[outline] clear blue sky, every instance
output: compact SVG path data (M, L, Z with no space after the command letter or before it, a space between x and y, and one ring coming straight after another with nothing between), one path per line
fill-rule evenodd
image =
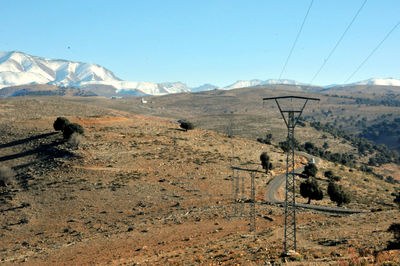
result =
M123 80L160 82L169 81L182 81L192 87L207 83L225 86L238 80L278 78L310 3L310 0L179 0L112 0L80 1L4 0L0 3L1 8L0 23L0 51L18 50L32 55L95 63L106 67ZM308 83L321 65L361 5L365 0L315 0L296 46L284 72L282 78ZM344 82L349 76L400 19L400 0L369 0L329 61L313 83L323 85ZM400 25L370 59L349 82L357 81L375 77L382 78L391 77L400 79Z

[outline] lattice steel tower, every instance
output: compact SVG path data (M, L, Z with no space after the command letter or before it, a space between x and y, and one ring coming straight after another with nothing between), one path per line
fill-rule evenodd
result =
M287 156L286 177L285 200L284 209L285 207L285 217L284 240L284 251L286 255L289 250L296 250L296 216L295 193L295 163L294 152L295 146L294 129L309 99L319 101L319 99L299 96L282 96L280 97L263 98L263 100L275 100L276 103L283 118L288 130L287 139Z

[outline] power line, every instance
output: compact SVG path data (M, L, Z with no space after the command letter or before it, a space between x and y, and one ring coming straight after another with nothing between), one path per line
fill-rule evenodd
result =
M328 61L335 51L339 45L350 28L358 16L365 5L367 1L368 0L365 0L360 7L347 27L333 48L330 52L328 56L324 61L313 77L309 83L311 85L312 83L319 74Z
M381 41L371 52L362 62L356 69L344 82L345 83L347 83L359 70L379 48L393 32L400 24L400 20L386 35Z
M301 33L310 10L313 4L314 0L311 0L311 1L306 14L304 18L300 28L298 32L294 42L292 46L288 56L282 70L280 74L279 79L280 80L285 70L289 60L295 47Z

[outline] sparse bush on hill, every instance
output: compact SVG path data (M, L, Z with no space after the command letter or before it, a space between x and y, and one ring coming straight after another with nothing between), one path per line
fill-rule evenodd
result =
M387 231L393 234L394 238L394 241L389 241L388 244L387 249L391 250L392 249L400 249L400 223L394 223L392 224L391 224Z
M270 145L271 143L272 138L272 134L271 133L267 133L264 139L262 138L257 138L257 141L261 143L268 144Z
M286 152L290 149L289 148L288 140L285 141L281 142L279 142L279 144L280 148L285 152ZM300 143L295 139L294 140L294 148L297 150L302 150L301 147Z
M15 174L13 170L10 168L5 166L1 166L0 169L0 187L6 187L11 184L13 180L11 179L13 178Z
M56 131L63 131L65 127L69 124L70 124L69 120L67 118L63 117L59 117L54 121L53 126Z
M399 209L400 209L400 192L397 192L399 193L395 196L394 203L397 204Z
M84 130L82 126L76 123L71 123L67 125L66 125L63 131L64 140L65 139L70 139L73 134L80 134L80 135L84 134Z
M304 175L308 178L309 177L315 177L318 171L318 169L314 163L308 163L304 168L304 169L302 173Z
M363 138L367 134L362 134L358 137L351 135L344 131L328 124L323 124L319 122L310 122L310 126L315 128L316 130L330 133L333 137L338 138L342 138L349 142L353 147L357 148L360 155L366 155L375 154L369 162L370 166L380 165L393 162L399 164L400 160L399 154L395 151L390 150L386 145L378 145L374 143ZM354 158L349 157L349 155L345 156L347 154L332 154L329 152L320 151L320 157L325 158L331 161L336 162L352 167L355 165ZM312 153L312 154L317 156L316 154Z
M394 241L389 241L388 244L387 249L400 249L400 223L394 223L392 224L391 224L387 231L393 234L394 238ZM394 203L397 204L397 205L400 210L400 192L398 192L397 195L395 195Z
M328 170L324 172L324 176L328 178L330 181L331 182L339 181L342 179L338 176L334 175L334 174L332 170Z
M193 123L186 121L181 121L180 123L180 127L186 131L191 130L193 130L195 127Z
M330 182L328 186L328 187L327 191L331 201L336 202L338 206L342 206L344 204L350 203L351 199L350 195L343 190L342 186L339 185L333 182Z
M82 139L81 135L75 133L73 134L72 134L68 141L68 144L73 148L77 149L81 143Z
M272 168L272 163L270 162L270 158L266 152L263 152L260 156L260 160L263 168L266 172L268 175L269 170L273 169Z
M317 180L314 178L308 178L306 181L301 183L300 186L300 193L303 198L308 198L308 200L307 204L310 204L311 200L322 200L323 198L323 194L322 190L319 186Z

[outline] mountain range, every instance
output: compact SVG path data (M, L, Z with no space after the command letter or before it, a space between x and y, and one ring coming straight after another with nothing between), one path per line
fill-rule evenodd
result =
M239 88L270 85L279 84L283 85L294 86L296 90L311 91L343 90L347 87L364 86L400 86L400 80L391 78L383 79L370 79L350 84L332 85L324 87L312 86L292 80L280 80L274 79L262 80L256 79L252 80L238 81L232 84L222 88L211 84L207 84L194 88L190 88L185 84L181 82L173 82L157 83L141 81L125 81L120 79L111 71L97 64L76 62L58 59L52 59L34 56L18 51L0 52L0 92L3 88L24 85L34 85L43 84L54 85L58 87L73 87L85 91L89 91L98 95L111 96L124 94L135 95L161 95L174 93L191 92L198 92L217 89L224 89L226 90ZM0 95L12 96L13 90L8 90L12 94L8 95L3 92Z

